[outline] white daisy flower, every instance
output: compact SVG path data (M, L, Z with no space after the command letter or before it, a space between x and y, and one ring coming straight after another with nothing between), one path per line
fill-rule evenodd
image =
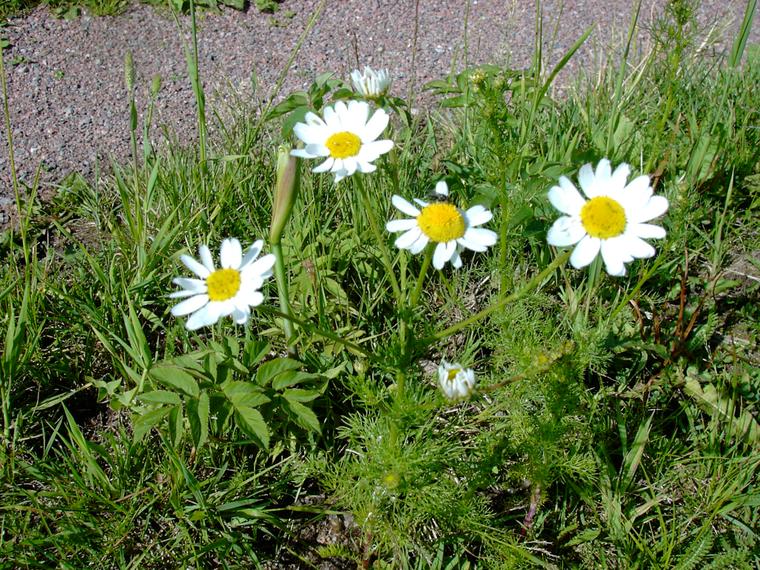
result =
M305 148L292 150L290 154L303 158L317 158L326 157L325 161L313 169L313 172L334 172L336 182L357 172L368 173L377 169L372 163L381 155L390 151L394 144L392 140L376 140L388 126L389 116L384 110L378 108L370 118L370 105L363 101L351 101L347 104L339 100L333 107L324 107L324 119L312 112L307 113L304 123L297 123L294 128L294 132L299 139L305 143Z
M454 268L462 267L460 253L464 248L478 252L484 252L497 241L497 234L491 230L475 227L491 220L493 214L482 205L473 206L466 211L461 210L447 200L448 188L445 181L439 181L435 188L436 201L428 203L418 199L414 200L420 208L415 206L397 194L392 197L392 204L403 213L414 218L389 221L386 225L388 232L405 232L394 241L397 248L409 250L413 254L420 253L431 241L437 244L433 256L433 266L437 269L442 269L446 262L451 262Z
M609 159L602 159L594 172L590 164L585 165L579 170L578 180L585 195L585 199L569 179L563 176L559 180L559 185L551 188L548 197L553 206L565 215L554 222L547 235L549 245L564 247L577 244L569 260L574 268L581 268L589 265L601 251L607 273L613 276L625 275L625 264L636 258L648 258L655 255L655 249L643 240L649 238L665 238L666 232L662 227L645 223L667 212L668 200L661 196L654 196L649 177L645 175L639 176L626 185L630 170L629 165L622 163L612 172Z
M443 360L438 368L439 387L447 399L454 401L467 398L471 394L476 382L474 370L464 367L457 363L450 363Z
M200 263L189 255L181 255L181 262L199 278L176 278L172 281L184 290L171 293L170 298L186 298L170 310L176 318L192 313L185 326L189 331L214 324L222 317L231 315L236 324L245 324L250 316L250 307L260 305L265 299L260 291L265 279L271 276L275 258L272 254L257 258L262 249L263 241L258 240L243 254L240 242L235 238L223 240L220 250L221 269L215 269L209 248L203 244L199 248Z
M386 94L391 84L391 80L388 71L385 69L375 71L370 66L365 66L364 71L354 70L350 75L354 90L362 95L363 97L371 99L379 97Z

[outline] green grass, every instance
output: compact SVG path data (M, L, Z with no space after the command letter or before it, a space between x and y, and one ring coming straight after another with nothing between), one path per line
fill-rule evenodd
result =
M440 104L413 117L402 99L385 100L394 110L386 136L397 144L372 174L351 176L340 183L301 164L300 191L281 242L295 337L288 342L274 277L263 287L266 300L244 328L225 321L194 333L170 315L172 278L187 274L178 257L207 242L215 256L221 239L237 235L245 245L269 235L278 148L302 114L351 93L341 80L324 76L276 106L256 100L206 137L203 95L195 81L201 139L194 147L171 141L159 151L142 142L153 125L133 123L133 159L93 182L72 174L49 203L36 200L36 188L15 187L22 221L0 241L0 406L0 568L253 568L272 560L310 568L329 558L345 567L406 568L755 568L758 555L759 321L760 50L738 36L727 59L704 56L688 3L678 2L659 21L653 53L577 79L567 97L552 97L552 72L538 54L526 72L486 65L429 85ZM556 214L545 195L561 174L576 180L579 166L605 157L652 176L655 192L671 201L655 258L630 262L626 277L609 277L597 264L578 272L545 239ZM411 300L425 257L397 251L382 225L396 216L390 196L422 197L442 178L461 207L479 202L492 210L499 243L486 254L465 254L463 269L426 272L418 304ZM479 389L466 402L450 403L438 392L433 371L442 357L476 369ZM198 77L192 44L188 50L188 76Z

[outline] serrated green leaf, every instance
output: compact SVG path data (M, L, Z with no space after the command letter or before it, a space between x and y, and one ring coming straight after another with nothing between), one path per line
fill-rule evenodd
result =
M261 414L258 410L243 405L242 407L236 408L235 415L238 427L245 433L261 442L262 446L268 449L269 445L270 435L268 427Z
M320 423L315 413L309 408L294 399L290 399L285 394L288 409L293 413L296 423L304 429L311 430L321 434L321 428Z
M192 435L193 441L196 448L202 447L208 438L208 426L210 410L209 396L205 390L200 393L198 399L189 400L187 406L187 413Z
M270 398L265 395L259 386L248 382L236 381L228 381L222 385L222 389L229 402L236 408L243 406L252 407L256 407L261 405L270 401Z
M141 441L144 436L155 426L171 413L174 408L172 407L162 407L151 411L150 411L133 419L133 440L135 443Z
M146 392L137 396L140 400L145 402L175 405L181 405L181 398L177 393L164 390L153 390L155 391Z
M284 357L280 358L277 358L265 363L258 368L256 376L257 383L263 386L269 384L274 377L286 371L300 369L303 365L302 363L296 360Z
M199 393L199 387L197 382L188 372L183 369L173 365L160 365L151 368L149 375L155 380L165 385L178 390L189 396L197 397Z

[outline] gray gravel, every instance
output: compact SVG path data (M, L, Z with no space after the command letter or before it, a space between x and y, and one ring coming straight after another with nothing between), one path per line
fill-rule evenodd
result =
M152 77L158 73L164 82L158 100L154 125L167 127L183 141L191 142L195 136L195 106L186 70L181 37L188 38L189 18L181 17L182 35L170 14L141 4L133 4L126 13L115 17L84 17L71 21L56 19L43 8L13 22L3 32L13 45L5 54L17 169L27 182L41 164L44 184L48 188L68 172L77 171L90 176L97 164L106 166L110 156L122 162L129 154L128 111L122 64L126 50L132 50L137 71L139 98L144 102ZM388 68L394 78L393 92L406 95L411 81L417 86L465 66L465 17L468 13L466 58L469 63L504 63L516 67L527 67L534 45L535 0L469 0L453 0L419 0L416 69L412 66L415 28L415 2L411 0L329 0L318 22L305 41L286 82L285 91L306 87L318 72L332 71L344 77L353 69L363 64ZM263 93L271 93L276 78L319 2L315 0L285 0L274 18L250 8L246 13L227 9L218 14L200 14L199 46L202 77L210 109L221 109L235 97L243 101L250 97L250 74L255 69ZM545 53L551 66L588 26L595 25L592 36L576 57L564 81L580 68L592 69L622 45L631 17L630 0L544 0ZM699 16L702 23L718 20L723 40L715 48L726 49L743 15L744 0L704 0ZM643 0L637 51L643 52L650 43L647 30L665 0ZM10 194L8 154L4 139L0 147L0 211ZM757 26L750 41L758 42ZM296 14L290 19L283 16L286 10Z

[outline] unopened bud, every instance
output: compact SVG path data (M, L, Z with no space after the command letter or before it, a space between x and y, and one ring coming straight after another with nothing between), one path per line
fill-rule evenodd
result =
M298 159L290 155L290 147L286 145L280 145L278 149L276 184L274 195L272 211L272 220L270 228L270 244L279 244L283 230L291 214L293 206L297 197L300 181L300 173Z

